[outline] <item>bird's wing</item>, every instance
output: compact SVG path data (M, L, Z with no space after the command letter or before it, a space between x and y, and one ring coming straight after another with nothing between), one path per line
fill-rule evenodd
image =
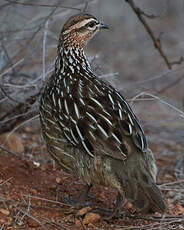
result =
M92 157L97 154L104 154L117 159L121 159L125 160L130 153L136 148L144 152L147 147L147 143L142 129L137 118L126 101L119 92L117 92L114 88L99 80L95 79L85 81L80 79L68 88L68 92L66 92L67 88L63 87L64 92L58 92L58 95L55 95L55 102L57 111L53 111L53 115L55 117L65 136L69 143L84 151ZM56 113L59 115L55 116L54 114ZM57 94L57 89L54 93Z

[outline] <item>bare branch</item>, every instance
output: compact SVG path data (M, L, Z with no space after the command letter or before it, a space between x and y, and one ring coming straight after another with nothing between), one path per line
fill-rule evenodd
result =
M140 21L143 25L147 32L151 38L153 42L154 46L158 51L160 54L160 55L164 60L166 64L169 69L172 69L172 65L179 64L181 64L184 60L184 59L182 56L178 61L170 62L168 59L168 58L162 48L161 43L161 39L159 35L159 38L156 38L152 30L146 21L144 17L150 18L152 19L157 17L159 16L151 15L150 15L146 13L138 7L135 4L133 0L125 0L130 6L133 10Z
M34 6L38 7L36 6L45 7L52 7L56 8L54 7L69 9L81 11L81 9L74 7L65 6L61 5L52 5L44 4L40 4L26 3L17 1L9 0L5 0L8 2L14 4L22 5L27 6L31 6L36 7Z
M85 12L87 9L89 3L88 0L85 0L85 4L83 10L81 11Z
M42 56L42 67L43 65L42 70L42 78L43 82L45 80L46 66L46 44L47 34L49 22L49 19L48 19L45 24L45 28L43 36L43 46L42 51L43 49Z

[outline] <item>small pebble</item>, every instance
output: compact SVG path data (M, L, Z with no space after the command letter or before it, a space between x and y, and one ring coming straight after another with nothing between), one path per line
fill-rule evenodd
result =
M91 210L91 207L85 207L81 209L77 212L77 214L75 215L79 216L83 216L84 215Z
M57 177L56 178L56 183L59 184L61 183L61 178Z
M6 216L10 214L9 210L5 209L0 209L0 212L5 215L6 215Z
M83 219L83 224L88 225L88 224L92 224L96 223L100 221L101 217L99 214L95 213L90 212L92 213L87 213L85 216L84 221Z

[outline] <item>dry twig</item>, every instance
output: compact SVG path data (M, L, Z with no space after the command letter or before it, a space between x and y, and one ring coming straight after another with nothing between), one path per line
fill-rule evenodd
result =
M152 30L148 24L144 17L145 16L149 18L153 18L157 17L153 15L149 15L142 10L138 7L135 4L133 0L125 0L130 6L135 13L138 18L151 38L153 42L154 46L158 51L160 55L164 60L166 64L169 69L172 69L172 65L179 64L181 64L184 60L184 58L182 57L177 61L171 62L169 61L167 56L163 50L161 45L161 41L160 37L158 38L156 38Z

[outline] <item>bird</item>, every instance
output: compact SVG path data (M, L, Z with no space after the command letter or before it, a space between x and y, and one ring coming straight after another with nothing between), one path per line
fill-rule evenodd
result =
M122 94L111 85L98 78L92 69L85 54L84 49L89 41L100 31L104 29L109 29L108 25L103 23L93 15L84 12L70 17L65 23L60 33L55 64L55 69L45 85L40 101L40 118L43 137L46 143L48 151L53 158L57 161L63 170L77 177L85 183L89 190L91 186L96 184L116 189L119 195L126 198L141 213L155 212L164 213L166 209L165 203L160 190L156 183L157 168L154 156L148 146L147 141L139 120Z

